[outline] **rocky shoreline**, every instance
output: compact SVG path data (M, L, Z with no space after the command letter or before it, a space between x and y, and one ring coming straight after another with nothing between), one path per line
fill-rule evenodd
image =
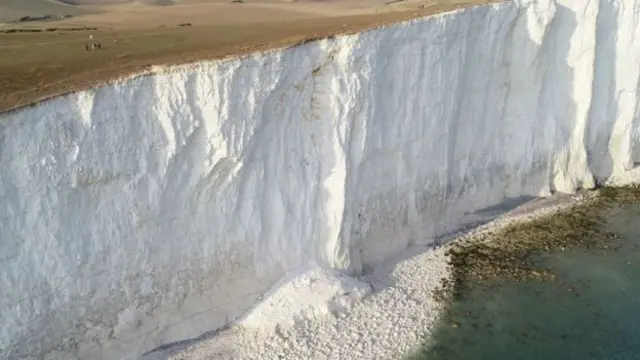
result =
M447 253L452 278L443 280L443 287L435 294L438 300L449 300L463 297L470 282L499 277L506 277L517 281L529 279L555 279L554 273L548 269L541 269L534 264L533 257L541 252L564 251L574 248L606 248L614 245L615 235L604 228L604 214L614 206L623 206L640 201L640 185L632 185L623 187L604 187L591 194L585 200L531 219L517 220L495 231L488 231L453 242Z

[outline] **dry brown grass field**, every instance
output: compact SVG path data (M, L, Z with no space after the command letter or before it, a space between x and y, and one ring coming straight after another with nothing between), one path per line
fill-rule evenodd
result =
M0 14L4 14L0 24L0 113L56 95L88 88L125 75L141 71L151 65L162 65L186 63L275 47L286 46L310 39L346 32L354 32L384 24L486 2L491 0L441 0L437 3L408 0L391 3L380 0L337 0L319 1L305 0L293 2L260 0L246 0L242 3L211 0L148 0L136 2L116 0L68 0L64 3L47 0L0 0ZM44 14L61 15L75 15L69 19L50 21L10 22L19 16ZM102 46L99 50L87 51L85 47L91 41L99 42ZM72 29L97 28L97 30L68 30ZM18 30L40 32L14 32Z

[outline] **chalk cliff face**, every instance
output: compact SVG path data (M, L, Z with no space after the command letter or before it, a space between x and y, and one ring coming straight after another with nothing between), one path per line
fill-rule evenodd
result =
M283 275L312 263L354 274L416 244L426 244L473 221L469 214L507 199L594 187L595 181L629 182L635 177L640 145L640 0L524 0L469 9L229 61L216 61L166 70L56 99L0 117L0 359L131 359L154 347L220 327L244 312Z

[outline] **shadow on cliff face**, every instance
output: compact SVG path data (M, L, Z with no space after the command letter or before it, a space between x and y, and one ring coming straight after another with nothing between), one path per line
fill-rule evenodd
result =
M617 11L612 1L600 1L596 24L596 50L594 62L594 74L592 90L592 100L588 115L590 120L588 132L593 133L586 141L591 145L588 154L588 163L598 183L602 184L610 177L613 172L615 154L611 153L610 144L618 115L618 100L616 92L616 62L617 58L616 49L616 33L618 26ZM598 131L603 127L607 127L606 131Z
M542 126L555 126L556 137L551 155L550 191L555 192L560 184L555 183L556 180L569 180L570 176L572 158L578 155L573 152L581 149L575 149L572 143L572 136L578 127L577 123L582 119L577 119L574 84L578 80L573 77L573 69L569 63L572 59L570 57L572 37L578 26L574 11L557 3L554 17L548 29L547 35L539 50L544 56L542 65L545 70L541 99L543 105L541 110L545 114L539 114ZM557 173L565 173L565 179L556 179ZM587 146L585 139L581 139L579 146ZM582 136L587 135L585 130Z

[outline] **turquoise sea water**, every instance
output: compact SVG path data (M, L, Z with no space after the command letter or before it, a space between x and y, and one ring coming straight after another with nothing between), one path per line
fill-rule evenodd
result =
M452 303L450 313L442 319L433 338L414 359L445 360L491 360L495 359L516 360L605 360L640 359L640 206L612 211L607 217L609 229L619 236L611 248L592 250L581 249L538 255L537 264L542 268L551 268L559 277L555 280L528 280L519 282L506 279L498 279L474 284L468 296Z

